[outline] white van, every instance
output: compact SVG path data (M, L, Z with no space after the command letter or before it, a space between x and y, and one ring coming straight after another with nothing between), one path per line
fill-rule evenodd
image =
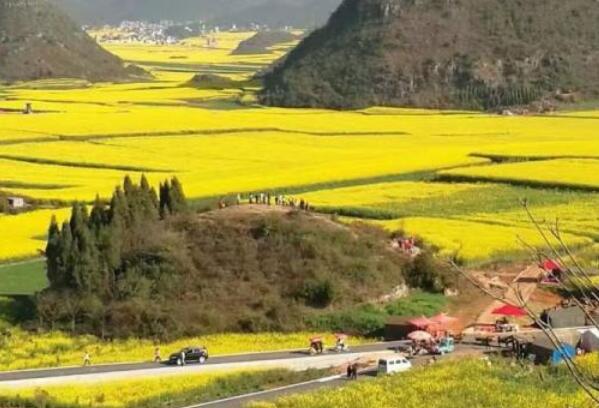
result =
M402 372L409 371L412 367L411 363L405 356L399 355L392 356L386 357L380 359L378 365L378 375L389 375Z

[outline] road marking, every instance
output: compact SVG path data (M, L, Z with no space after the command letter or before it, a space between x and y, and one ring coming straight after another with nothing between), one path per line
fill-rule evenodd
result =
M319 384L331 382L343 378L341 375L337 375L314 380L290 385L272 389L247 394L214 401L188 406L183 408L200 408L229 402L261 396L268 394L280 392L294 389L309 385L315 384Z

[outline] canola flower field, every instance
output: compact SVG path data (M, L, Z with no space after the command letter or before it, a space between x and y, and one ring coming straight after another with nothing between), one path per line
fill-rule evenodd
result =
M338 389L320 391L284 398L274 402L253 403L247 408L326 408L330 407L349 408L393 407L418 408L423 407L440 408L450 407L461 408L477 407L484 408L540 407L553 408L562 408L566 407L589 408L595 406L576 384L564 367L556 372L548 373L546 368L512 367L506 362L494 361L488 363L484 361L472 359L459 362L442 363L435 366L418 368L408 373L374 380L360 382ZM583 363L589 371L597 374L597 355L590 355Z
M542 245L518 204L521 199L530 199L543 218L550 220L558 215L571 245L591 248L599 235L599 209L597 203L599 144L596 133L598 116L596 111L559 113L554 115L505 117L482 113L409 109L377 108L349 112L320 110L267 108L242 102L256 90L243 82L236 89L212 90L195 88L188 82L195 73L218 74L242 82L284 54L294 44L280 44L264 55L231 55L238 44L253 33L219 33L217 48L206 47L206 38L189 39L179 45L104 44L109 50L153 73L154 79L145 82L121 84L91 84L78 80L56 80L12 85L0 89L0 191L50 203L93 200L97 193L106 198L126 173L137 179L144 172L153 184L173 175L181 179L190 198L199 199L269 190L300 196L324 211L383 224L390 229L399 228L428 240L447 254L453 254L468 262L484 262L523 254L518 235L537 245ZM35 256L42 247L50 209L14 216L0 216L0 231L11 231L0 236L0 263ZM29 101L37 114L23 115L18 112Z
M522 200L526 199L535 217L543 226L553 225L558 218L565 242L573 248L592 246L597 238L599 219L599 196L593 193L495 184L489 182L451 183L400 181L322 190L308 193L302 196L321 211L343 215L348 223L358 219L366 219L391 231L402 230L409 234L420 236L440 249L444 255L456 257L468 262L482 262L513 257L522 252L522 241L534 247L544 246L544 240L535 229L521 204Z
M42 333L34 336L16 327L11 327L10 336L2 339L2 347L0 347L0 371L4 371L52 367L77 366L82 364L84 353L89 351L93 364L100 364L130 362L153 362L157 345L153 341L135 339L106 342L92 336L75 336L59 332ZM158 344L162 358L166 358L172 353L189 346L206 346L212 356L250 353L258 351L273 351L306 349L310 338L323 333L300 333L287 334L275 333L245 334L236 334L232 333L209 335L193 338L181 339L167 344ZM352 336L349 342L353 345L365 344L371 340ZM334 335L324 336L325 344L331 346L335 344Z
M266 369L250 371L236 371L194 374L181 374L164 377L153 377L114 381L104 381L89 383L78 383L48 386L43 388L14 388L0 386L0 401L11 401L16 407L20 403L33 403L37 406L54 406L74 408L81 407L110 408L157 408L167 406L184 406L191 403L195 404L212 401L236 395L262 391L293 383L298 383L315 379L328 374L323 370L311 370L299 373L278 369Z

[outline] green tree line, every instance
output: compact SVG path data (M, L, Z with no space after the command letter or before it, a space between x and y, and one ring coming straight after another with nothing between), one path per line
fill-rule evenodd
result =
M103 328L108 317L105 304L139 291L136 287L146 277L152 280L160 267L160 259L152 259L151 251L141 256L148 256L148 261L142 265L129 259L130 253L144 246L149 234L155 233L153 226L170 216L187 211L187 204L182 185L176 177L160 184L158 195L144 175L137 185L127 175L122 186L117 187L108 203L97 197L90 212L85 204L77 202L73 204L71 218L60 226L54 216L49 227L46 254L49 289L42 293L38 301L39 318L53 325L57 322L68 321L74 331L79 320L91 321Z

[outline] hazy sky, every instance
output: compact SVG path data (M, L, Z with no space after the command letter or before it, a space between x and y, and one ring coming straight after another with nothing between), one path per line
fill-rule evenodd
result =
M272 25L283 25L308 26L319 25L325 22L331 12L337 7L341 0L50 0L61 6L81 23L116 23L128 19L146 19L151 20L170 19L180 21L201 19L206 21L224 24L244 24L253 22Z

